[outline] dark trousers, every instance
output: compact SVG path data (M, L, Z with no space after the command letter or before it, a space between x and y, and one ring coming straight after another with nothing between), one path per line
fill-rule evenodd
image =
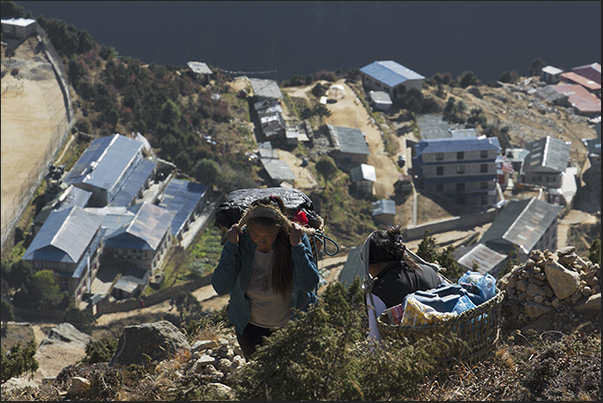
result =
M272 333L274 329L258 327L252 324L248 323L244 330L242 334L235 330L237 340L240 346L246 361L249 361L251 355L256 351L256 347L263 345L264 341L264 337L269 337Z

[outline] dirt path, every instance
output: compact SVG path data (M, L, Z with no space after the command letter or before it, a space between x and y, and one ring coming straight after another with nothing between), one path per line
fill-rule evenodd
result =
M37 47L38 42L34 36L17 47L14 58L2 57L2 67L1 150L1 198L2 234L4 234L9 220L20 206L20 197L34 185L40 168L45 169L44 157L51 142L58 143L61 122L65 122L66 112L63 95L50 63L44 56L43 52Z

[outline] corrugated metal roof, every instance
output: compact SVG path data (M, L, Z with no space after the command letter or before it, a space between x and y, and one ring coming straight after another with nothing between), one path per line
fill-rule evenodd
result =
M542 72L552 75L562 74L563 70L553 66L549 65L542 68Z
M420 131L421 138L425 139L444 138L448 138L452 136L449 130L449 123L442 115L426 114L424 115L420 115L416 117L416 121Z
M423 139L419 140L416 146L417 156L424 154L442 152L447 152L493 150L501 150L498 138L496 137L483 137L462 137L458 138L454 137L445 138Z
M570 152L570 144L561 140L549 136L527 143L526 148L529 152L524 161L523 168L523 172L555 172L560 173L565 171L569 160Z
M347 287L354 281L355 277L364 278L364 268L362 260L360 258L362 247L350 247L348 252L347 259L344 265L339 274L338 281Z
M554 90L566 96L569 103L580 112L586 114L601 113L601 100L596 96L580 85L576 84L563 84L559 85L550 85Z
M365 135L360 129L354 128L348 128L339 126L327 125L329 133L336 149L344 153L353 154L369 155L370 153L366 140Z
M451 136L454 138L471 138L478 137L478 134L475 128L465 128L463 129L450 129Z
M559 213L563 208L563 206L550 204L533 197L531 199L519 200L510 200L492 223L488 229L482 236L479 243L489 244L487 242L503 240L515 245L521 246L526 253L532 250L534 246L542 236L546 230L557 218Z
M578 74L574 72L566 72L562 74L561 73L561 77L566 80L580 85L584 87L590 91L594 91L601 90L601 85L598 83L588 78Z
M136 196L143 186L146 180L150 178L157 164L156 162L149 160L142 160L130 174L124 182L118 192L114 196L108 205L115 206L127 206Z
M30 245L25 252L22 258L28 260L38 260L77 263L92 240L95 234L100 227L103 218L102 216L90 214L77 205L70 208L59 211L52 211Z
M277 159L279 158L278 151L272 147L272 143L270 141L266 141L264 142L258 143L258 146L259 150L258 150L260 158L269 159Z
M168 184L162 194L161 202L158 205L175 214L172 223L172 234L178 234L193 211L195 210L207 191L209 186L179 179L172 179Z
M464 252L461 257L457 257L457 262L466 268L466 269L476 271L482 274L490 273L494 269L506 259L507 255L499 253L488 247L482 243L477 244L466 248L469 250L461 252ZM473 267L477 264L477 268Z
M396 215L396 205L394 200L388 199L381 199L372 203L372 214L373 216L385 214L390 215Z
M74 206L85 207L92 194L91 192L69 185L61 194L56 197L49 203L41 209L40 213L34 218L34 223L40 223L45 221L51 211L59 211L68 209Z
M295 174L288 165L285 161L280 160L276 159L272 159L260 158L261 162L271 178L278 181L286 181L298 179Z
M86 269L88 265L88 260L86 255L87 251L85 251L84 255L76 267L75 271L71 275L72 278L80 278L84 274ZM94 237L88 249L91 252L96 250L104 237L106 229L100 228L98 232ZM67 272L60 272L65 276L67 276Z
M67 175L64 181L67 184L86 183L99 188L108 190L112 188L130 165L135 162L136 157L142 158L142 149L144 146L142 142L117 134L113 134L115 135L94 139Z
M425 77L402 65L392 60L385 61L376 61L361 68L360 71L380 82L390 87L394 87L409 80L423 80Z
M188 66L194 73L199 74L212 74L211 70L206 63L193 61L191 61L187 63Z
M174 217L173 213L166 210L149 202L145 202L140 205L135 217L131 221L108 236L104 246L107 247L125 249L156 250L169 227Z
M249 78L250 84L251 84L254 95L258 97L279 99L283 98L283 97L277 82L275 80L254 78Z
M361 164L350 169L351 180L353 183L362 180L376 182L377 180L376 175L376 171L374 166L365 164Z

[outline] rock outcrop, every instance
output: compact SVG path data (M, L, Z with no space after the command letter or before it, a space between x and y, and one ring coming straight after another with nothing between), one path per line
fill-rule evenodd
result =
M528 323L550 313L554 313L554 323L550 324L552 328L562 329L576 324L583 321L582 315L600 315L601 309L600 264L593 264L590 260L582 258L576 255L574 246L559 248L556 252L533 250L528 260L523 264L515 266L511 271L498 280L498 288L505 291L506 295L503 301L503 315L507 321L515 321L520 325Z

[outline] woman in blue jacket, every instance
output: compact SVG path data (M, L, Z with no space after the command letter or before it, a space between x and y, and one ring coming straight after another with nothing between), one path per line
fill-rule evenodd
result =
M319 275L308 237L299 223L290 221L286 216L287 210L282 200L278 196L272 195L252 202L240 221L229 228L219 262L212 276L212 285L218 295L231 294L227 310L228 315L235 328L237 339L246 360L250 359L257 346L262 345L264 337L269 337L274 330L285 326L294 316L296 310L307 310L310 304L316 300L315 291L319 282Z

